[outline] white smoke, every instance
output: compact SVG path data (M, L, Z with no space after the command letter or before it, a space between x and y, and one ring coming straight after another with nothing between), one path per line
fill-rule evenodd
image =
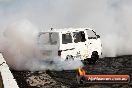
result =
M105 32L105 33L102 39L103 39L104 50L104 54L105 56L109 56L126 55L131 55L132 53L132 46L131 48L132 40L132 33L131 35L132 29L131 31L132 27L132 19L131 17L132 13L131 8L132 10L132 1L130 0L124 0L126 1L120 0L113 0L108 2L108 7L109 11L108 9L110 16L109 14L110 18L114 21L110 24L113 24L110 28L112 28L107 32L109 33ZM107 22L109 24L111 23Z
M2 50L3 54L3 55L10 67L17 69L25 69L26 67L25 68L26 63L30 62L32 58L37 58L35 57L36 41L36 37L38 32L37 31L33 25L28 21L26 20L22 20L24 21L20 21L12 24L8 26L6 30L3 33L3 37L5 41L4 40L3 51Z
M36 66L39 62L35 61L37 57L35 56L39 56L40 61L42 59L41 55L38 55L38 51L36 47L36 37L35 37L38 31L44 30L48 30L52 27L57 29L58 28L67 28L71 27L75 28L86 27L94 28L101 37L103 45L103 56L110 56L125 55L132 54L132 46L131 48L132 40L131 30L132 28L132 10L131 12L132 6L132 1L130 0L55 0L57 1L51 0L0 0L0 40L1 38L0 45L0 50L3 51L4 49L4 53L8 53L11 51L12 57L12 58L6 58L8 63L11 67L18 69L22 69L26 68L27 69L44 68L45 66L41 67L41 65L37 67ZM11 59L16 57L20 57L23 59ZM4 55L8 57L11 57L10 54L9 55L5 54ZM24 19L28 19L25 21L20 21ZM12 51L16 52L17 49L17 53L12 53L14 52ZM8 30L13 30L11 31L6 31ZM3 35L7 37L5 37L1 36ZM34 52L29 52L31 51L36 51ZM24 58L27 57L31 59ZM55 68L53 67L55 66L51 67L49 68ZM9 51L5 51L5 50L9 50Z
M12 68L18 70L29 70L34 71L39 70L43 70L47 69L52 70L62 70L75 69L82 65L83 64L79 61L61 61L61 58L57 57L57 55L58 51L56 47L52 45L52 47L47 45L45 45L41 46L41 50L38 42L38 34L39 32L35 26L31 24L28 20L23 20L13 23L7 27L7 28L3 33L3 41L4 39L1 49L3 50L1 50L5 59L6 60L8 65ZM48 37L46 38L45 36L45 41L46 41ZM74 64L74 63L76 63L75 67ZM49 61L53 61L52 63Z

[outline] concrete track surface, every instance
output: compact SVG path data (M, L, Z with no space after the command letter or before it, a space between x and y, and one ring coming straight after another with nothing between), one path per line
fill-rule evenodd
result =
M25 71L17 71L13 70L10 72L12 72L20 88L132 88L131 82L130 84L91 84L81 85L77 84L76 77L76 70L58 71L39 71L35 72ZM132 56L130 55L125 56L111 57L100 58L96 64L92 65L87 65L87 70L88 74L123 74L127 75L126 74L130 75L131 78L132 74Z

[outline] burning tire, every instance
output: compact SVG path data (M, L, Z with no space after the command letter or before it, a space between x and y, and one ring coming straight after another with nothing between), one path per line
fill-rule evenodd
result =
M82 85L86 84L87 79L85 77L86 72L85 71L82 67L78 67L80 68L78 69L76 79L77 77L77 83L80 84L84 84Z
M84 84L82 85L86 84L86 78L83 76L78 76L77 74L77 83L80 84Z
M79 83L82 84L86 84L86 79L83 75L81 78L80 76L80 80Z

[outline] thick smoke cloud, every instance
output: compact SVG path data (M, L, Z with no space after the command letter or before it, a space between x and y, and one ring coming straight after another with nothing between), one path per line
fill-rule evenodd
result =
M101 36L103 48L103 56L110 56L125 55L132 54L132 50L131 46L132 42L132 37L131 33L132 25L132 10L131 12L132 6L132 1L130 0L55 0L57 1L51 0L0 0L0 49L2 53L4 50L4 55L5 57L9 57L14 56L11 58L6 58L7 61L10 66L17 69L28 69L33 70L38 69L40 68L44 70L45 66L40 65L41 66L36 66L36 65L41 63L35 58L39 58L41 61L41 55L39 55L35 41L37 32L44 30L48 30L52 27L57 29L58 28L66 28L73 27L71 28L89 27L95 29L100 36ZM14 58L18 58L18 57L22 59L12 59ZM9 53L9 51L13 51L9 54L5 54ZM54 68L55 66L53 66L49 68ZM34 52L29 52L31 51L36 51ZM31 59L27 59L27 57L29 58Z
M132 1L130 0L122 1L124 0L113 0L110 2L109 0L108 5L109 5L108 7L111 19L114 21L111 23L115 24L111 26L109 30L111 31L105 33L103 37L104 37L103 39L105 55L107 56L111 55L109 56L125 55L132 54L132 50L131 46L132 42L132 34L131 36L132 29L131 31L132 27L132 17L131 19L132 11L131 12L132 5ZM108 23L109 25L109 22ZM108 51L110 52L107 52Z
M23 20L16 22L8 26L6 30L3 33L3 40L4 40L1 48L3 49L1 50L5 59L6 59L7 63L11 68L19 70L29 70L34 71L39 70L43 70L47 69L52 70L61 70L76 69L80 66L82 66L82 63L79 61L61 61L61 58L57 57L57 55L58 51L57 46L41 45L37 43L39 43L38 34L39 33L38 29L27 20ZM46 41L48 37L46 39L46 36L44 40ZM73 64L76 63L76 65ZM51 62L52 61L54 62Z

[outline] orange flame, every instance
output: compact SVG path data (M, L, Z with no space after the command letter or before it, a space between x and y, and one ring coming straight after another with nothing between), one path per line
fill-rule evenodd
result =
M85 70L83 68L79 67L78 71L80 76L82 76L86 74Z

